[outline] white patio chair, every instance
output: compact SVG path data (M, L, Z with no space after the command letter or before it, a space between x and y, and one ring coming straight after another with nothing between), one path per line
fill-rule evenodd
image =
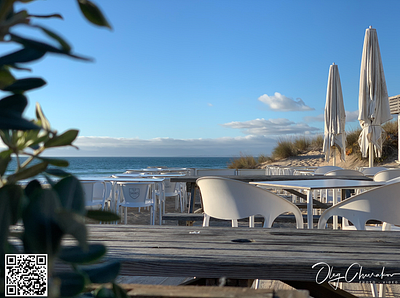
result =
M337 169L326 172L324 175L327 176L341 176L358 177L363 177L365 176L363 173L356 170L346 169Z
M288 212L293 213L296 219L296 224L297 228L303 228L303 219L302 214L297 206L283 198L272 193L267 190L240 181L219 177L211 177L200 177L196 182L200 190L203 203L204 215L203 227L208 226L210 217L232 221L232 227L238 227L237 220L244 218L251 217L249 221L249 226L254 228L254 215L260 215L264 217L264 223L263 227L270 228L277 217L282 214Z
M314 170L313 175L323 175L328 172L334 170L338 170L343 168L336 166L321 166Z
M379 172L385 170L387 170L387 168L383 167L370 167L372 168L366 167L368 168L363 168L361 171L364 175L368 177L372 177Z
M180 209L181 212L185 211L184 210L184 203L185 205L184 198L185 198L183 192L182 193L181 183L177 182L171 182L169 178L164 179L164 183L165 199L166 199L170 197L174 197L175 199L175 209Z
M98 181L80 181L84 193L85 201L85 205L87 209L104 209L104 206L105 202L103 194L104 194L104 185L102 182Z
M397 181L362 193L345 200L327 209L321 216L318 223L318 228L323 230L326 226L327 220L334 215L341 216L352 223L354 224L353 229L362 230L374 230L378 229L383 230L391 230L392 228L391 224L396 225L400 225L400 200L397 198L400 191L400 182ZM383 222L382 227L366 226L367 220L378 220ZM371 284L372 292L375 297L379 294L375 284ZM384 289L383 285L380 285L379 292L381 296L384 295ZM345 226L344 229L351 229L351 226Z
M117 213L121 212L120 211L120 207L124 207L124 223L127 224L127 208L133 208L150 207L150 224L153 225L155 224L155 194L151 191L151 187L155 184L151 182L117 182L118 188L118 192Z
M373 179L378 182L387 181L397 177L400 177L400 169L386 169L388 170L384 170L380 171L374 175Z

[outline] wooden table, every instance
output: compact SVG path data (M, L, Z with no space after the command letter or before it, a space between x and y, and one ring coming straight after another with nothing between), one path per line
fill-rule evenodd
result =
M385 182L366 181L361 180L339 179L335 175L335 179L302 180L280 181L261 181L249 182L252 184L263 187L268 187L287 190L285 191L292 192L296 189L302 189L307 191L307 218L308 216L307 224L309 229L313 229L313 203L312 194L313 190L332 189L351 189L368 188L381 186L385 184ZM329 176L321 176L325 178Z
M324 292L327 288L338 294L335 281L352 282L400 283L400 232L386 231L303 230L289 229L236 228L226 227L186 227L170 226L88 225L90 242L95 243L101 242L109 248L105 259L120 260L122 264L121 275L144 276L184 277L195 276L201 278L217 278L282 280L299 288L307 287L320 295L309 294L315 297L324 297ZM331 287L326 284L331 281Z
M271 181L294 180L307 180L330 179L339 179L356 180L360 180L373 181L373 179L366 177L340 176L319 176L297 175L242 175L215 175L217 176L226 178L233 179L245 182L264 181ZM189 204L188 213L194 213L195 196L196 184L196 180L201 176L184 176L182 177L175 177L171 178L170 182L182 182L187 184L187 191L191 193L191 198ZM297 195L306 199L306 196L301 196L303 195L297 192Z

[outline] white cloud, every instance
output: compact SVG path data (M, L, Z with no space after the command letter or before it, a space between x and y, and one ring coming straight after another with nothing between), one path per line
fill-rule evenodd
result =
M266 154L270 154L277 141L266 136L256 136L226 137L211 139L188 139L156 138L147 140L135 138L90 137L80 136L74 143L80 150L71 147L65 148L57 148L46 150L46 156L110 156L145 157L174 156L178 157L191 156L239 156L240 152L252 155Z
M305 111L316 110L306 105L305 104L302 99L298 98L295 101L291 98L285 96L277 92L272 96L269 96L265 94L259 97L258 100L266 104L270 107L271 110L280 111Z
M212 107L214 105L210 103L206 104L210 107Z
M357 110L352 112L346 111L346 122L353 122L358 121L358 119L359 111Z
M320 128L312 127L304 123L296 123L287 119L283 118L279 118L277 119L257 119L248 121L240 122L233 122L222 124L222 126L242 130L243 133L250 135L278 136L284 135L301 134L309 134L317 132L320 132Z

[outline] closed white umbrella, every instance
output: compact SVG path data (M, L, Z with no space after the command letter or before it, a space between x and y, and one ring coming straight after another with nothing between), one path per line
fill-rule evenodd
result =
M337 148L340 154L340 158L343 162L345 159L345 118L345 111L343 102L343 98L339 73L337 65L333 64L330 67L327 87L326 102L324 116L324 136L323 151L325 154L325 159L328 163L333 154L333 165L336 166L336 152L335 148Z
M360 123L362 130L358 140L363 157L366 157L369 153L369 167L373 167L374 151L378 157L381 157L383 140L382 135L384 131L381 125L392 118L389 105L387 89L376 30L371 27L366 30L361 64L359 94L359 115L358 119Z

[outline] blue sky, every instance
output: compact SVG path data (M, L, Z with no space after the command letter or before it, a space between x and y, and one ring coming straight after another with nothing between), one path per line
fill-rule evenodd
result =
M323 116L329 67L333 63L338 64L347 116L347 129L357 129L359 74L365 29L371 26L377 30L389 96L400 94L400 24L398 20L400 1L347 1L189 0L95 0L113 27L112 31L95 27L84 20L75 1L39 0L26 5L31 14L62 13L64 20L38 20L34 21L54 30L71 43L74 53L94 58L92 63L51 55L31 65L33 73L19 72L18 77L37 76L45 78L49 85L29 93L30 104L25 114L26 118L34 118L34 102L39 102L54 128L61 132L71 128L79 129L78 150L73 148L51 151L48 155L75 156L229 156L270 154L278 139L298 135L314 135L323 133ZM40 36L34 31L20 28L20 34ZM2 45L1 54L8 53L12 47Z

